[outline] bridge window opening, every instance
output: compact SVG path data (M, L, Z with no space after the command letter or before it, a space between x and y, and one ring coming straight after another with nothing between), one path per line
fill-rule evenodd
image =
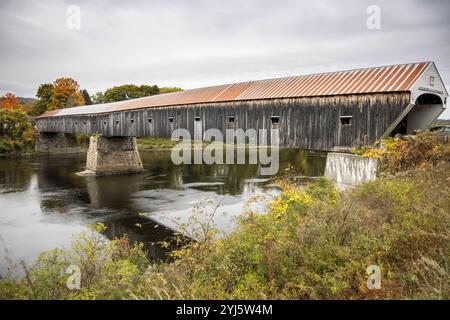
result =
M95 125L97 123L94 121L92 121L92 124Z
M86 122L84 120L83 125L86 126Z
M120 124L119 123L119 120L116 120L116 125Z
M271 123L274 124L279 124L279 116L272 116L271 119Z
M131 124L134 124L134 119L132 119L130 120Z
M341 116L340 119L341 126L351 126L352 124L352 116Z
M152 123L152 118L148 118L148 123Z
M200 121L200 117L199 116L195 116L197 117L194 117L194 119L196 122Z
M435 77L434 76L430 76L429 86L430 84L430 86L434 86L435 84Z
M104 125L108 124L106 123L108 122L104 121Z
M76 125L79 123L75 122L75 126Z
M174 119L174 117L169 117L169 122L172 123L173 123Z
M228 122L230 123L234 123L235 121L235 117L234 116L230 116L229 118L228 116Z

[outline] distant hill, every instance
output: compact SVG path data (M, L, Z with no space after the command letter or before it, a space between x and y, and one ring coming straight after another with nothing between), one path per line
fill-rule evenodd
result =
M20 103L23 105L29 104L34 102L38 100L39 99L34 98L22 97L17 97Z

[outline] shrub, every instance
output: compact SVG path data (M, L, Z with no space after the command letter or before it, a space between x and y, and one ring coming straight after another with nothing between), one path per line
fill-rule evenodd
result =
M27 267L23 264L25 277L15 282L8 279L0 279L0 299L15 299L19 298L28 299L118 299L128 296L127 290L132 289L148 266L148 260L141 244L131 245L126 238L109 241L100 234L105 229L102 224L92 225L92 231L80 233L72 244L70 249L56 249L42 253L32 265ZM80 290L75 289L71 290L67 287L67 281L71 273L66 273L70 265L79 266L81 274L81 286Z
M22 111L15 110L1 109L0 112L0 153L6 154L20 152L28 152L33 149L35 140L35 133L34 129Z
M450 144L447 138L434 132L425 131L417 134L407 139L402 139L399 137L393 138L389 138L380 142L377 147L366 147L359 149L353 151L365 157L374 157L382 160L382 169L387 172L391 173L395 173L415 168L424 167L428 165L435 165L440 162L450 162Z
M183 246L173 252L174 262L149 264L141 245L129 244L127 238L107 241L99 234L104 226L100 225L93 232L81 234L69 250L57 249L41 255L35 264L26 269L26 276L18 281L0 279L0 298L75 299L107 298L162 299L450 299L450 196L450 165L443 154L436 153L434 135L418 136L421 142L390 141L397 146L386 158L389 163L396 163L391 156L403 163L411 163L416 168L394 176L387 176L354 189L338 193L328 180L322 179L303 185L296 184L294 179L286 179L281 182L282 193L272 201L266 214L257 214L248 209L238 219L238 229L218 240L210 219L200 219L199 215L208 211L197 208L192 220L195 226L183 226L196 240L179 242ZM68 290L65 284L67 277L65 270L71 263L79 266L82 273L82 288L77 291ZM366 268L375 264L381 268L381 290L368 290ZM422 145L423 155L410 160L397 153L401 150L413 150L416 145ZM394 168L404 168L402 163ZM446 149L438 145L444 154Z
M206 256L198 260L200 267L194 270L189 281L192 285L184 285L190 295L202 298L254 298L258 297L295 299L340 298L449 298L448 257L445 253L449 251L448 234L450 207L450 202L444 191L448 192L449 166L443 170L431 169L414 173L411 177L375 181L338 198L325 188L323 193L316 191L315 196L311 196L311 189L317 188L317 184L296 193L291 189L280 197L284 215L274 210L263 216L255 215L241 221L240 228L229 237L222 240L220 245L206 251ZM367 267L373 264L379 265L383 272L383 291L369 291L365 286ZM210 287L208 283L216 284Z

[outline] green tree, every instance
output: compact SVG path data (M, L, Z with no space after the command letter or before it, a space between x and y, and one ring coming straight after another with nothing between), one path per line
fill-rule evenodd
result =
M158 86L154 85L153 86L147 85L143 85L139 86L131 84L125 84L127 85L116 86L108 89L104 92L103 97L103 103L107 103L132 99L144 97L159 94L159 90Z
M107 89L104 93L102 92L98 92L92 96L92 100L95 104L116 102L118 101L122 101L160 94L166 93L183 91L183 89L176 87L164 87L160 88L156 85L141 85L127 84L125 85L116 86Z
M142 85L140 86L139 87L139 93L140 97L150 96L159 94L160 93L159 88L157 85Z
M84 100L84 104L87 105L92 105L92 100L87 90L85 89L83 89L82 92L81 91Z
M91 98L94 104L100 104L105 102L105 98L103 93L102 92L98 92L94 94Z
M183 89L178 87L160 87L159 90L160 94L164 94L167 93L183 91Z
M34 130L30 122L28 121L24 112L19 110L0 109L0 153L8 153L32 150L34 143Z
M51 101L53 86L53 84L41 84L37 90L36 96L39 100L32 105L30 109L29 114L34 116L38 116L42 114L47 111L49 105L50 105Z

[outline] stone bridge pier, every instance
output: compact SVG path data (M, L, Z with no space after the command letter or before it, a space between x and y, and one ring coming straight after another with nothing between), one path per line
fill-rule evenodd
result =
M93 175L105 175L130 174L143 172L143 167L138 150L135 137L106 137L98 135L91 136L89 142L89 148L78 143L76 137L72 134L51 132L38 132L36 139L35 150L37 154L56 154L60 155L65 154L85 153L87 149L86 167L86 173Z
M135 137L107 137L95 135L90 137L89 149L88 149L86 165L86 171L96 175L104 175L127 174L139 173L144 171L141 159L138 151L136 139Z
M38 132L36 137L35 150L38 154L65 154L82 153L86 151L86 147L78 145L75 135L63 133L49 132Z

